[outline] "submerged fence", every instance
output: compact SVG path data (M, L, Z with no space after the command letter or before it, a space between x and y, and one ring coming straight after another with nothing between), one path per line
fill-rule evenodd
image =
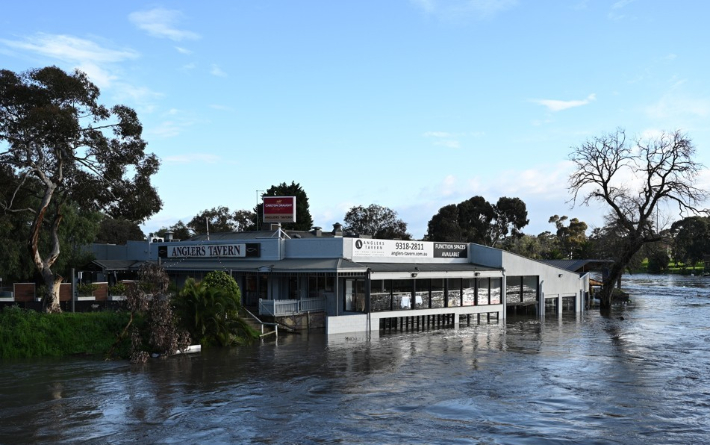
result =
M325 298L310 298L312 299L292 300L269 300L259 299L259 315L280 316L294 315L294 314L317 311L324 311L326 307L326 302Z

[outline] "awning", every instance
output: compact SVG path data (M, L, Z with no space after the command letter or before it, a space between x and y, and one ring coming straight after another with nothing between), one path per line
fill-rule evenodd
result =
M363 274L367 273L367 267L342 258L328 258L324 259L304 259L264 260L255 261L251 260L218 260L214 259L204 260L187 259L183 260L163 260L162 265L166 271L205 271L220 270L240 272L254 272L278 274L303 273L346 273Z

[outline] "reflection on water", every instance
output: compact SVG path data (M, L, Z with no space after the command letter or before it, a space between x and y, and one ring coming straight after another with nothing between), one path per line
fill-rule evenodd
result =
M327 338L321 335L288 336L271 343L152 361L143 366L81 359L43 360L5 362L0 369L0 443L331 443L704 443L710 435L710 278L635 276L625 280L633 300L606 319L591 311L583 317L548 315L544 322L528 318L509 318L506 326L494 324L425 332L386 334L368 341L361 336Z

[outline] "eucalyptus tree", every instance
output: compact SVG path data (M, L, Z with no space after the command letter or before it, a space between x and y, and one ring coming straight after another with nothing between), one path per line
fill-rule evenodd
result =
M397 212L389 208L374 204L365 207L361 206L355 206L349 209L344 218L345 225L345 229L361 234L369 234L375 239L400 239L407 240L411 239L411 235L407 231L407 223L397 217Z
M42 301L47 311L59 311L59 285L64 278L52 268L61 254L60 229L67 205L71 203L86 211L102 211L113 218L124 217L131 221L141 222L161 208L162 203L150 181L159 168L159 161L155 155L146 152L146 143L142 138L142 126L134 110L121 104L108 108L99 102L100 90L80 71L69 74L56 67L45 67L18 74L8 70L0 70L0 163L9 173L9 193L3 195L0 207L6 212L24 215L30 227L27 244L32 263L42 277L47 289ZM17 198L28 192L35 197L27 206Z

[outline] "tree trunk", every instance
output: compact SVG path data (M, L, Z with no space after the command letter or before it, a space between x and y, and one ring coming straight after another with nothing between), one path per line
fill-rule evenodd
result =
M42 299L43 307L44 311L50 313L58 313L62 312L60 305L60 287L64 277L57 275L55 276L48 267L41 272L45 283L45 294Z

